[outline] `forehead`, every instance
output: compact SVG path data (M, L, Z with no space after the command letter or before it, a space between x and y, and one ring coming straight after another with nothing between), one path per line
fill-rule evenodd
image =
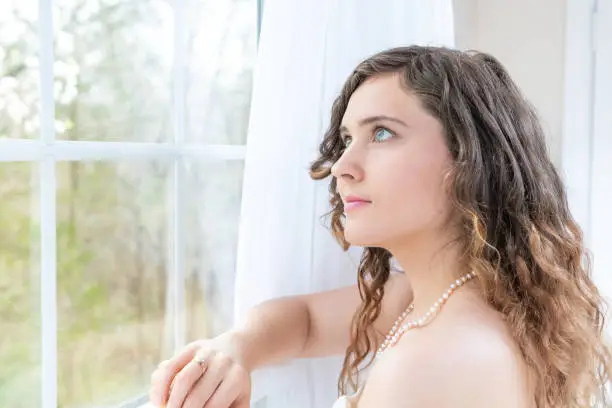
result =
M417 112L420 108L417 97L411 94L402 83L399 74L388 74L370 78L360 85L351 96L343 120L343 124L349 125L354 122L366 117L382 115L394 116L400 118L406 118Z

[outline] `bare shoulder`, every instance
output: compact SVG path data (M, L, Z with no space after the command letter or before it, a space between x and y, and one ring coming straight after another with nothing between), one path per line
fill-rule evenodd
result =
M527 372L519 352L507 330L501 316L483 307L469 304L455 306L454 311L447 310L438 317L439 321L427 328L407 333L397 346L387 352L372 371L364 390L360 408L371 408L381 406L392 408L441 407L468 407L531 408Z

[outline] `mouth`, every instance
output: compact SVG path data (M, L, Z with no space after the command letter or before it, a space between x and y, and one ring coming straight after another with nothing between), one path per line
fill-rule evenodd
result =
M370 201L360 197L352 196L347 196L344 200L344 211L347 212L362 208L366 206L372 202Z

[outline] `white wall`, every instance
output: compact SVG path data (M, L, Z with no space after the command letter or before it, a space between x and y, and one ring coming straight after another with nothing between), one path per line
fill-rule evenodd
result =
M561 143L562 137L564 62L565 38L565 0L454 0L456 44L459 49L474 49L491 53L501 61L539 112L547 132L549 149L554 163L559 166L561 162Z

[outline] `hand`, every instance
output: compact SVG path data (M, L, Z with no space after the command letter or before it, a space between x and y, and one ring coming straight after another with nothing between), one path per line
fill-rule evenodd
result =
M213 339L196 341L187 345L172 358L161 363L151 376L151 383L150 400L156 407L177 408L249 408L251 395L251 383L250 370L244 362L239 345L234 334L228 332Z

